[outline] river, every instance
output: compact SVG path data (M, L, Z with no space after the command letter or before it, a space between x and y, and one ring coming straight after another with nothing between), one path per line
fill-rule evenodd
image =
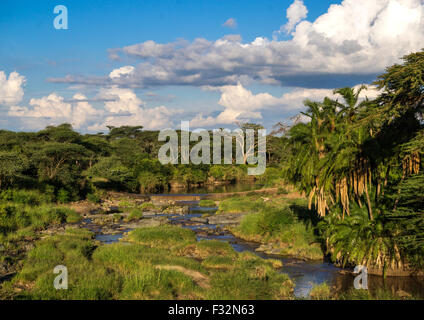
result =
M335 290L339 292L346 292L354 287L354 276L326 261L307 261L293 257L289 257L275 256L255 251L259 245L254 243L249 243L235 237L229 232L216 225L195 223L189 219L200 216L205 213L214 214L217 208L209 207L199 207L197 201L186 202L181 203L189 207L189 213L185 215L168 219L173 224L180 225L185 228L189 228L196 232L198 240L209 239L214 239L230 243L236 251L241 252L246 250L252 252L265 259L273 258L282 261L283 265L281 272L288 274L295 284L295 289L294 293L297 298L308 298L311 289L314 284L319 284L326 282ZM424 279L411 277L385 277L368 275L368 286L369 290L375 290L379 288L390 289L393 293L402 291L424 299ZM249 184L239 185L216 186L213 191L222 192L230 192L247 191L257 189L259 185ZM107 235L97 234L96 239L106 243L112 243L118 241L122 238L124 233L129 230L124 230L121 234ZM171 198L177 194L194 195L204 194L205 189L201 188L187 191L180 190L161 195ZM214 232L204 232L209 229Z

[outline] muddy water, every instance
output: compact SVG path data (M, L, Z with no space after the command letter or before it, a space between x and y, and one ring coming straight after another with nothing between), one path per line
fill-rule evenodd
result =
M190 221L191 218L200 217L205 213L214 214L217 208L211 208L199 207L197 201L183 203L189 207L189 214L169 219L172 224L181 225L182 227L191 229L196 232L198 240L207 240L214 239L230 243L236 251L240 252L245 251L250 251L265 259L272 258L282 260L283 266L281 272L288 274L295 284L295 296L299 298L308 298L311 289L314 284L320 284L325 282L339 292L345 292L353 288L354 276L341 270L328 262L318 261L306 261L292 257L275 256L255 251L259 244L246 242L233 236L230 232L224 230L218 225L203 224ZM368 286L371 291L380 288L390 289L394 293L400 290L424 299L424 279L408 277L388 277L385 279L382 277L368 275ZM112 243L120 240L128 229L112 235L104 235L97 233L96 239L105 243Z

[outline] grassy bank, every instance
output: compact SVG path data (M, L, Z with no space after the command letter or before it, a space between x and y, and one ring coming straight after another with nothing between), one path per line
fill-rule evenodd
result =
M251 253L238 253L227 243L216 241L205 241L197 242L193 231L174 226L164 226L134 230L126 237L129 242L109 245L100 245L93 240L90 232L78 229L69 229L65 234L52 236L37 242L35 248L29 252L22 269L12 281L3 283L0 291L2 298L27 299L246 299L292 299L293 284L287 275L279 273L278 269L282 265L277 261L262 259ZM52 284L57 275L52 272L56 265L64 265L68 268L69 282L68 290L56 290Z
M39 238L41 233L47 229L57 227L65 223L73 223L77 222L82 218L74 211L55 203L50 202L49 197L36 191L16 190L9 190L0 193L0 275L14 272L25 255L26 251L32 246L34 241Z
M264 251L286 255L290 255L308 259L322 259L323 255L320 245L315 235L314 230L316 222L308 212L305 201L301 199L288 199L281 195L270 198L262 197L258 195L253 195L245 197L236 197L223 200L219 206L219 214L232 213L249 213L242 220L239 226L230 230L237 236L248 241L260 242L265 245Z

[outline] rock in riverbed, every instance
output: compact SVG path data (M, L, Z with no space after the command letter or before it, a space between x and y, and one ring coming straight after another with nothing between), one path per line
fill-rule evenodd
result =
M142 219L136 222L132 223L125 223L121 226L129 229L141 228L148 227L155 227L163 225L168 224L168 219L161 217L159 218L154 218L146 219Z
M223 225L238 224L240 223L242 219L247 213L239 213L235 214L225 214L213 215L209 217L208 216L208 220L209 224Z
M190 221L197 222L204 224L208 224L209 220L208 218L196 217L194 217L190 219Z

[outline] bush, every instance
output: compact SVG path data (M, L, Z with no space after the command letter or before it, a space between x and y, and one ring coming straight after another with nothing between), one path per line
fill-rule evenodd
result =
M264 175L260 176L260 181L263 182L265 187L272 187L283 184L284 183L283 178L283 170L279 168L269 167L267 167L265 172Z
M58 202L61 203L68 203L70 200L69 192L66 190L62 188L58 191L58 192L56 197Z
M89 202L96 203L96 204L101 202L101 200L100 196L96 193L88 193L86 197Z
M33 207L17 204L4 204L0 206L0 233L7 234L30 226L33 229L42 229L47 227L52 224L59 224L67 222L72 223L78 222L81 218L74 210L67 208L45 205Z
M328 300L332 298L332 295L330 286L325 282L319 285L314 285L311 290L310 293L310 298L313 300Z
M132 221L139 220L143 218L143 212L141 210L137 209L133 209L129 215L128 215L127 219L128 221Z
M239 180L245 177L246 175L246 168L241 168L237 166L225 165L212 165L209 170L209 176L214 178L215 180L220 181L232 181Z
M43 194L36 190L23 190L7 189L9 190L4 190L0 192L0 200L5 201L9 201L15 203L36 206L44 203L48 203L53 201L53 196L50 194Z
M141 193L152 192L160 191L166 188L168 183L167 178L164 176L160 174L147 171L143 171L139 174L138 178L138 182L140 187L140 191Z

